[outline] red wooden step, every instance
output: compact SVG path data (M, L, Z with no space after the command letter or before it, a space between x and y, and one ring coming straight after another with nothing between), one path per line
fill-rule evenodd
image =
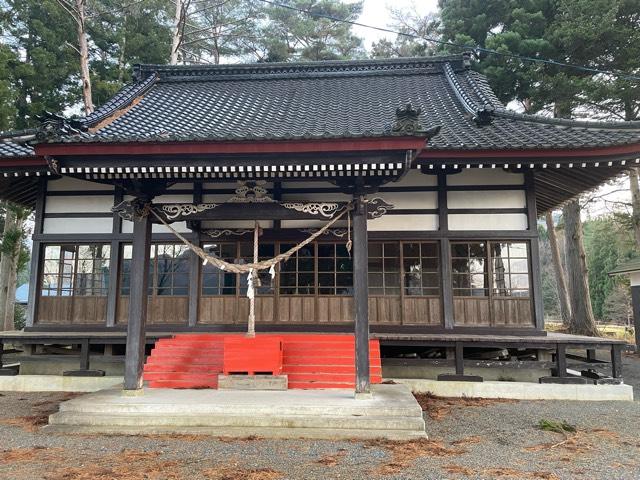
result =
M355 385L355 342L352 334L258 334L262 338L276 337L282 339L284 356L283 374L289 375L289 388L311 389L332 388L344 388L353 389ZM224 340L227 336L236 339L243 338L242 334L180 334L170 339L165 338L158 341L147 360L144 371L144 376L151 388L217 388L217 375L223 368ZM381 383L381 366L379 342L375 340L370 340L371 382Z

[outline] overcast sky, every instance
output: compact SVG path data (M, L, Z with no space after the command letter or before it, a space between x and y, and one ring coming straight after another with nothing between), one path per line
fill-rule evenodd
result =
M362 14L358 20L361 23L374 26L386 28L390 27L391 19L389 13L389 6L401 9L411 9L415 6L418 12L425 15L430 12L437 11L437 0L365 0ZM359 27L353 28L357 34L364 39L365 48L370 49L372 43L386 36L392 40L394 36L391 34L387 34L369 28Z

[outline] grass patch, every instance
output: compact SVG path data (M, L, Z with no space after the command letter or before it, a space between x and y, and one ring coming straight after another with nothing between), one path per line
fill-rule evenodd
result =
M544 419L541 419L538 424L538 427L540 430L563 434L567 435L569 433L575 433L577 430L576 426L572 425L565 421L560 421Z

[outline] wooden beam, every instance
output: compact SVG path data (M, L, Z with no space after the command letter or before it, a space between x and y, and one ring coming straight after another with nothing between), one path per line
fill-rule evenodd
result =
M106 327L114 327L116 323L117 300L118 296L120 272L120 243L115 239L111 241L110 252L109 271L110 279L107 294ZM119 215L113 213L112 230L112 234L116 235L121 233L122 219ZM114 191L114 206L122 202L123 198L122 188L116 187Z
M367 226L367 211L364 195L354 195L353 226L353 240L354 244L353 259L354 303L355 333L356 381L356 395L370 393L369 327L368 308L368 249Z
M442 319L445 328L450 329L454 328L453 300L452 281L450 241L448 237L448 210L447 187L447 178L446 174L438 174L438 197L439 231L444 235L440 240L440 285L442 308Z
M278 154L287 153L354 152L386 151L393 150L401 152L404 157L405 150L420 150L425 146L426 137L408 136L400 137L359 138L258 141L254 141L174 142L139 142L117 143L61 143L57 144L49 143L41 143L35 146L36 155L122 155L126 156L143 155L147 156L162 154L184 155L205 154L258 154L273 153ZM43 161L36 159L35 164L40 165Z
M41 269L42 247L40 242L34 238L32 245L28 299L25 327L33 327L35 323L37 315L37 310L40 269ZM38 192L36 200L34 226L33 236L42 235L43 231L45 206L47 185L47 181L43 178L38 181Z
M531 238L529 246L530 254L531 289L533 298L533 306L534 320L536 329L540 330L544 330L544 308L542 286L542 281L540 260L539 247L539 240L537 234L537 210L534 173L530 172L525 173L526 199L528 226L528 230L537 235Z
M145 358L145 332L147 313L149 269L150 258L151 230L152 224L148 215L143 217L139 217L134 220L130 288L125 365L125 371L124 390L140 390L144 382L142 377Z

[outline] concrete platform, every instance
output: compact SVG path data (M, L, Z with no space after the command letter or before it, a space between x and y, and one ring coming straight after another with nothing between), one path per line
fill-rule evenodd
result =
M521 382L502 382L488 381L480 383L451 381L445 382L435 380L394 378L395 382L406 385L415 393L431 393L438 396L449 397L494 398L529 400L564 400L587 401L633 401L633 388L629 385L600 385L586 384L578 385L544 384Z
M65 433L148 434L205 434L221 437L244 437L252 435L275 438L321 438L326 439L383 438L402 440L425 437L425 426L421 409L406 385L373 385L371 399L354 399L353 390L317 390L251 391L145 389L142 396L124 396L120 390L101 391L62 403L59 412L50 416L48 431Z
M79 377L56 375L19 375L15 376L0 376L0 391L31 392L45 392L49 391L64 392L94 392L123 385L123 377L117 376L89 377Z

